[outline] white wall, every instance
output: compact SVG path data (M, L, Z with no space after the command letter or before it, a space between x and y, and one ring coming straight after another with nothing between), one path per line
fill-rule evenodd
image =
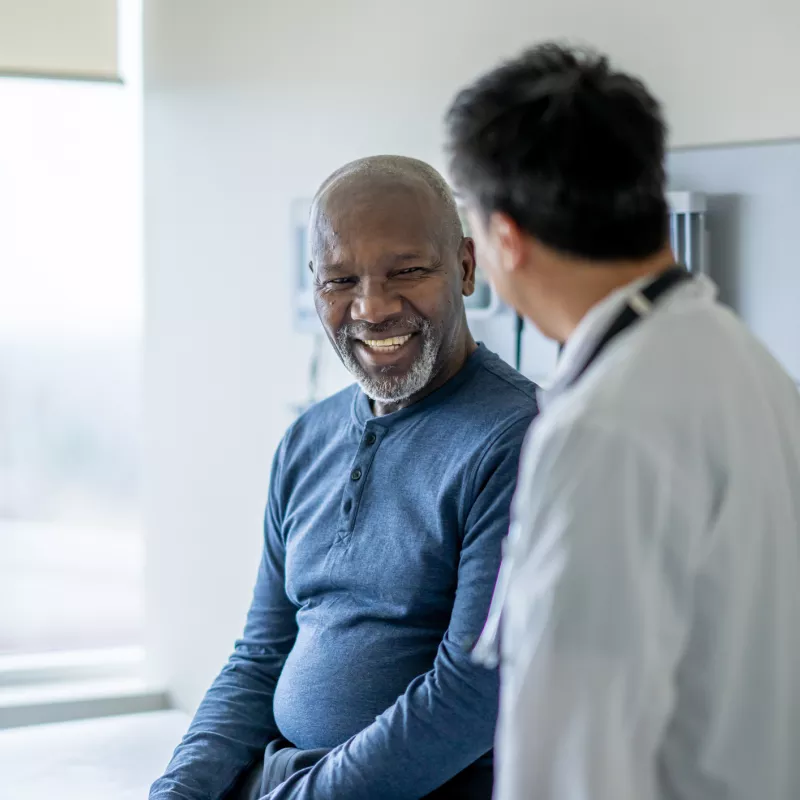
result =
M484 68L547 35L575 35L612 50L624 67L642 71L667 101L676 144L800 135L800 105L794 102L793 76L800 74L800 58L788 37L800 18L791 0L744 4L736 1L548 0L407 0L401 3L364 0L268 2L264 0L145 0L146 328L149 643L153 678L165 680L180 705L191 709L226 655L242 623L258 559L261 518L272 451L291 416L290 405L303 400L310 338L292 333L289 310L289 202L310 194L325 175L349 159L381 152L411 154L441 166L441 116L455 89ZM343 375L328 358L326 387L342 385ZM770 60L751 64L745 53Z

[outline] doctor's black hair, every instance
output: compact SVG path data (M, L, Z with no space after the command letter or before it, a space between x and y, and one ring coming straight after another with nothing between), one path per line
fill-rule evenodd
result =
M545 42L488 73L458 94L446 116L451 172L458 190L487 217L495 210L506 213L525 231L553 249L592 260L641 259L662 249L668 237L668 208L665 195L665 151L666 127L659 104L640 80L612 69L605 57L589 50Z

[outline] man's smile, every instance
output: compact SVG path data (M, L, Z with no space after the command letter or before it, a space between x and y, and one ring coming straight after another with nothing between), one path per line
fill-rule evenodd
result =
M358 339L359 343L371 350L382 353L387 353L399 351L411 338L415 334L411 333L405 335L389 337L390 338L368 338Z
M404 372L409 369L420 353L421 344L424 338L417 331L398 335L388 336L377 334L365 334L363 338L358 337L354 339L354 350L357 356L364 366L382 371L389 369Z

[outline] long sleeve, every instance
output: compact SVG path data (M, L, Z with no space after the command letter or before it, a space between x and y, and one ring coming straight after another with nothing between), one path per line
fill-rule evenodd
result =
M456 597L449 626L430 671L414 680L400 698L368 727L331 752L312 768L298 773L268 796L268 800L374 800L377 796L389 800L417 800L439 787L493 748L498 699L498 675L473 663L470 653L485 620L500 561L501 544L507 532L510 504L515 486L520 448L529 422L528 418L515 422L489 446L475 469L472 496L474 500L467 515L459 564Z
M687 579L689 548L684 537L690 527L674 497L692 505L692 489L683 486L681 476L669 473L651 443L586 422L534 435L524 459L514 511L514 537L509 543L510 577L503 619L503 693L499 727L497 800L560 800L577 797L587 800L654 800L659 741L671 714L674 698L673 675L688 629L686 606L691 589Z
M236 644L233 654L203 699L187 733L176 750L164 775L152 785L150 800L206 800L223 796L247 767L261 757L268 741L278 735L273 713L273 696L280 673L297 634L296 609L286 596L284 574L285 555L280 523L282 502L280 488L283 445L275 456L271 475L269 499L265 519L265 542L252 602L242 638Z

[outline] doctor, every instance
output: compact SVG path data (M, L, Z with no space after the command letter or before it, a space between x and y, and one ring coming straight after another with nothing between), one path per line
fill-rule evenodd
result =
M665 126L659 105L641 82L610 67L603 57L548 44L494 70L458 95L447 117L453 176L467 204L481 259L503 297L550 338L566 344L552 386L542 399L544 412L527 441L504 564L492 612L477 653L492 661L502 609L502 693L497 798L503 800L794 800L800 795L800 394L783 369L732 313L717 302L714 284L675 267L668 243L668 213L664 191Z

